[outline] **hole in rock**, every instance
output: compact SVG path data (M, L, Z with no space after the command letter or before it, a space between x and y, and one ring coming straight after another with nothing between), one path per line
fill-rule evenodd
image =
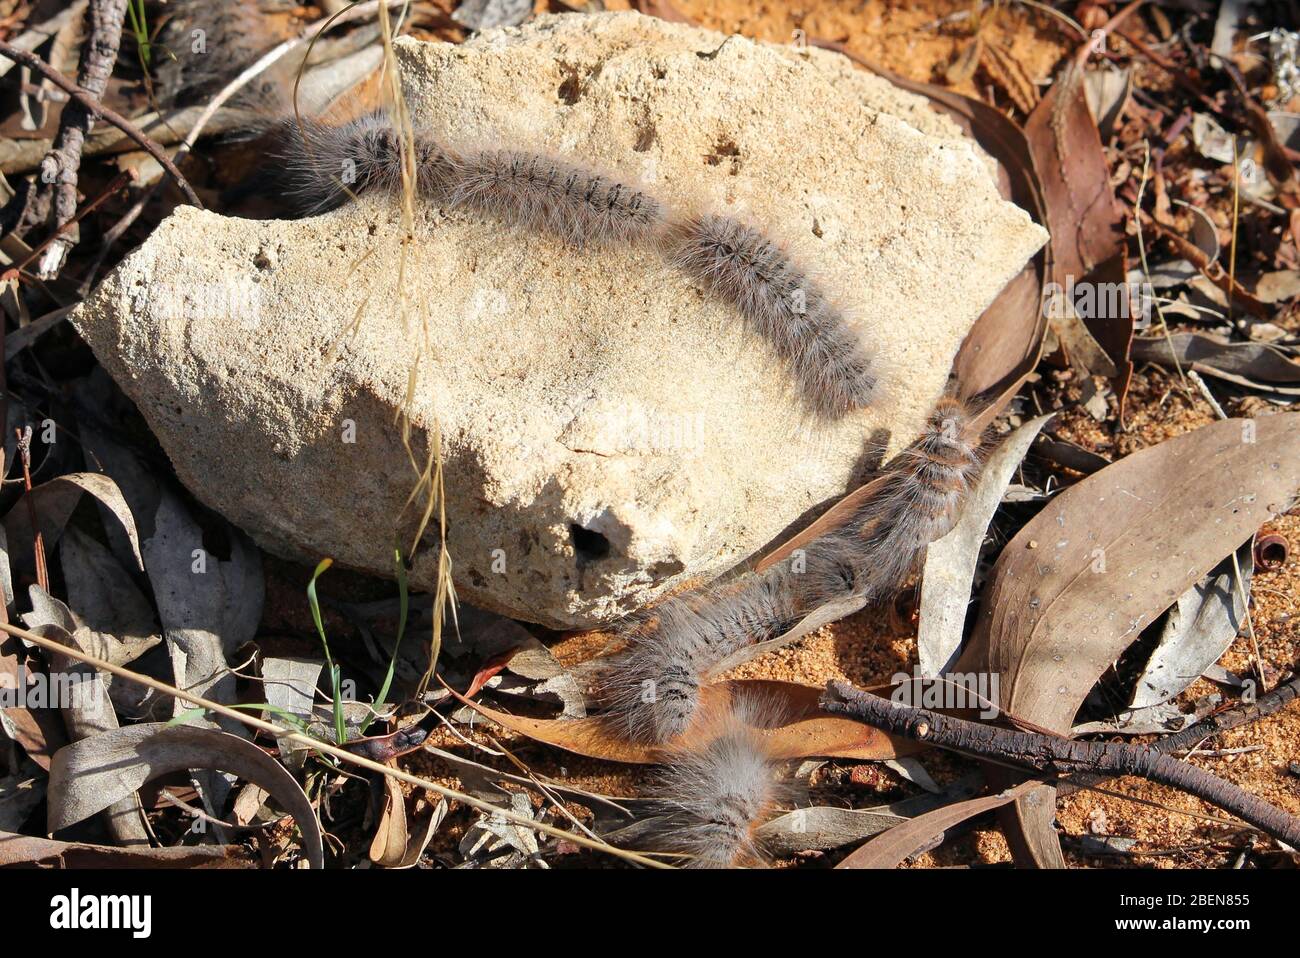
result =
M575 551L579 560L598 560L609 555L611 548L610 542L605 535L576 524L570 524L570 532Z

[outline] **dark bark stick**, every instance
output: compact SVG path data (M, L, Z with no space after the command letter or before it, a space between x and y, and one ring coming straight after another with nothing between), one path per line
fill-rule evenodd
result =
M116 127L153 157L175 181L189 202L202 210L203 205L191 186L163 149L129 120L100 102L88 91L83 89L33 54L0 41L0 56L29 67L39 72L69 94L73 101L91 114L106 121ZM39 213L37 201L31 200L24 219L30 219ZM47 204L45 214L27 225L28 229L48 217L49 208ZM50 155L59 150L60 140L56 138ZM72 103L64 111L73 109ZM81 140L84 146L84 131Z
M86 13L87 37L79 59L77 85L85 96L73 98L62 112L57 133L51 149L41 162L37 190L28 203L16 230L21 235L46 222L53 209L55 230L70 222L75 214L80 163L86 137L94 125L96 115L91 106L102 99L115 64L120 44L127 0L91 0ZM68 237L61 236L52 243L40 273L47 277L56 274L72 244Z
M1202 740L1240 726L1252 723L1279 711L1300 697L1300 673L1272 690L1253 703L1243 703L1207 717L1183 730L1166 736L1148 746L1165 755L1188 748ZM1114 777L1108 774L1080 773L1058 783L1058 794L1063 796Z
M1051 773L1101 772L1110 775L1133 775L1181 789L1231 813L1294 848L1300 848L1300 819L1195 766L1179 761L1150 746L1070 740L1061 736L996 727L960 719L925 709L907 707L840 682L830 682L820 704L828 712L853 717L883 731L971 755Z
M86 137L94 125L96 117L84 100L78 99L68 103L61 116L59 131L51 154L42 164L43 179L51 162L57 165L57 177L54 187L54 225L57 231L73 220L77 206L77 186L82 153ZM102 100L115 65L120 45L127 0L90 0L87 16L89 30L78 68L78 84L95 103ZM75 241L75 237L64 234L55 239L46 255L45 262L49 268L41 271L44 276L56 274Z

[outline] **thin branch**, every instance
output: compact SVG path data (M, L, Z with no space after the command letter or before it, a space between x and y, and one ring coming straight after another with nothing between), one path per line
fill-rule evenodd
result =
M78 184L83 148L97 118L94 107L104 96L116 62L121 40L127 0L90 0L86 15L87 38L82 46L77 73L77 87L84 92L84 98L76 98L62 111L55 140L42 161L40 180L34 191L25 192L21 201L23 208L17 227L20 236L49 220L52 209L55 234L41 260L38 273L43 279L57 276L76 241L75 233L64 232L63 227L74 221L78 203Z
M1300 819L1279 808L1202 769L1177 760L1151 746L1071 740L1061 736L1003 728L960 719L926 709L909 707L858 689L845 682L832 681L820 701L826 711L855 718L888 733L920 741L962 753L1050 773L1103 772L1112 775L1135 775L1182 790L1233 814L1293 848L1300 848Z
M186 179L160 146L137 128L131 121L105 105L94 100L90 94L65 77L39 57L0 41L0 56L30 67L40 72L97 116L120 130L154 158L174 180L192 205L203 210L203 204Z

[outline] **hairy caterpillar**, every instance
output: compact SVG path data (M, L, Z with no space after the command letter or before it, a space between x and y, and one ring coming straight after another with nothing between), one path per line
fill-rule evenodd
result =
M849 523L837 531L848 550L870 556L870 566L863 583L867 597L873 601L900 587L909 575L917 571L927 545L950 530L980 468L980 437L969 408L955 397L946 396L937 403L920 438L904 450L891 464L883 487L862 504Z
M711 667L742 647L776 636L797 618L799 602L786 569L780 565L760 574L749 575L732 585L699 590L662 602L652 610L653 618L637 618L623 631L629 647L612 658L596 679L596 695L620 734L631 741L667 742L684 732L696 711L701 683Z
M861 340L845 316L832 304L825 293L785 250L758 231L726 216L707 215L690 219L678 227L671 242L671 256L685 271L701 280L736 307L752 330L776 349L815 410L823 416L836 417L868 405L877 386L872 363Z
M638 824L635 833L639 846L651 850L686 855L687 868L719 868L761 865L764 859L754 839L754 830L790 799L790 790L777 776L779 764L771 755L760 729L775 723L763 701L750 697L737 700L730 711L720 718L702 745L677 751L658 777L648 817Z
M788 366L808 406L820 416L837 417L870 404L876 383L873 362L860 336L829 296L785 250L759 232L725 216L709 215L678 219L650 192L570 162L523 150L453 148L418 130L413 135L415 191L422 197L450 208L463 209L525 229L545 231L577 246L644 244L732 304L758 338L766 342ZM374 191L394 194L401 188L404 146L401 136L384 113L376 112L335 127L312 120L280 124L281 146L274 152L276 161L268 171L300 215L312 215L337 207L356 194Z
M686 730L695 714L701 685L709 679L711 670L737 650L776 637L823 604L855 595L874 603L897 590L918 567L928 543L943 535L955 520L979 464L979 440L964 404L946 397L937 404L921 437L891 462L877 491L860 504L844 525L806 543L798 565L784 560L759 573L748 573L722 588L712 587L669 599L652 610L652 619L638 618L623 632L628 648L613 656L596 678L596 696L619 733L634 741L668 742Z
M545 229L577 245L627 243L650 238L662 228L666 217L662 204L646 192L577 166L536 154L513 150L487 150L455 156L451 164L449 200L453 206L469 208L526 228Z
M453 208L467 209L524 229L544 230L578 246L638 242L662 229L665 208L647 192L585 168L526 151L492 149L480 150L451 150L423 132L415 132L413 140L415 188L418 195ZM279 151L288 193L301 213L314 214L340 205L352 195L372 191L395 193L401 188L404 143L384 113L372 113L337 127L311 121L284 126L291 143Z

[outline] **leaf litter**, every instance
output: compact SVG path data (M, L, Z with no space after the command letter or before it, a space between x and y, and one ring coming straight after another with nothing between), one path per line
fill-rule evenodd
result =
M1110 37L1108 62L1080 57L1078 69L1054 70L1079 55L1079 39L1064 23L1014 4L986 17L956 16L927 3L890 11L888 35L841 6L816 3L798 12L780 2L758 10L748 2L645 4L648 12L785 42L797 26L809 39L843 43L850 53L906 78L958 117L1001 165L1005 185L1024 207L1039 210L1055 228L1053 251L1015 280L978 324L956 361L958 381L987 400L987 418L999 439L1017 435L1015 456L993 467L993 482L951 553L936 548L921 579L919 603L905 596L890 610L837 609L808 624L798 644L775 643L751 661L731 663L720 688L759 681L808 702L829 676L881 686L919 656L928 670L939 670L966 635L963 610L1005 586L973 564L1016 547L1026 528L1144 461L1134 454L1170 441L1214 419L1201 393L1186 388L1183 372L1201 371L1232 414L1256 417L1261 437L1274 433L1267 414L1293 397L1294 336L1298 324L1285 282L1266 292L1278 332L1265 345L1212 299L1225 283L1206 283L1237 237L1225 225L1221 171L1160 146L1145 197L1163 228L1187 237L1164 250L1148 228L1140 242L1166 292L1207 296L1220 313L1193 313L1201 327L1167 331L1156 326L1131 345L1133 323L1098 321L1066 311L1048 332L1040 305L1044 281L1129 276L1142 139L1162 143L1170 127L1148 106L1152 66L1119 32ZM267 716L291 716L328 727L328 688L316 695L321 652L309 630L272 635L258 624L278 613L263 607L261 553L226 528L218 535L228 546L209 556L217 575L196 591L195 548L206 552L211 518L150 476L151 469L95 422L82 429L90 480L59 476L32 491L46 547L58 559L66 592L30 594L42 628L151 673L232 703L241 681L268 705ZM586 823L641 784L635 767L610 769L609 744L586 715L580 662L600 649L590 636L558 637L502 621L464 643L443 674L517 731L504 733L458 710L470 724L441 720L420 709L450 703L436 690L396 720L403 728L431 727L420 748L398 759L465 780L523 819L562 821L548 794L562 794L564 808ZM1216 565L1255 533L1268 512L1249 504L1202 541L1183 541L1183 567L1168 570L1127 629L1165 621L1138 681L1141 664L1123 663L1131 689L1154 691L1113 704L1111 715L1130 733L1200 713L1215 687L1197 676L1215 670L1274 684L1295 660L1296 560L1249 577L1251 627ZM777 818L772 840L792 857L804 851L835 852L809 862L831 863L845 848L894 823L845 860L849 864L951 861L952 849L927 850L952 825L1009 800L969 792L977 770L928 752L923 763L890 767L898 749L869 730L830 725L808 712L776 732L791 756L833 756L810 771L813 791L823 801ZM385 781L371 831L355 848L383 867L459 862L470 867L540 866L555 849L528 829L491 814L467 813ZM1088 693L1117 682L1118 639L1087 659L1072 707L1040 710L1032 692L1038 681L1010 669L1003 691L1028 704L1022 718L1071 724ZM1 727L33 757L64 774L60 754L96 767L86 738L59 751L58 731L39 710L6 709ZM1173 841L1178 832L1154 830L1132 805L1088 794L1069 795L1054 806L1061 825L1076 835L1098 817L1142 823L1145 842ZM26 509L10 508L2 556L20 582L20 597L39 566ZM111 860L134 850L0 835L33 860ZM243 864L237 845L139 850L140 860ZM310 802L326 812L347 787L309 756L301 770ZM1197 540L1194 525L1169 496L1149 515L1149 523L1165 522L1164 556L1180 544L1172 539ZM1262 737L1271 755L1300 738L1291 717L1240 730L1220 744ZM1295 245L1249 246L1258 274L1278 277L1297 271ZM363 624L355 628L372 653L357 674L383 676L394 630ZM1203 760L1232 766L1275 802L1290 800L1259 769L1256 753ZM270 781L249 784L237 795L238 822L276 819L265 810ZM220 768L215 751L249 757L253 744L228 734L191 767ZM357 625L357 612L378 593L349 596L331 630ZM975 856L1006 857L1006 845L976 825ZM423 666L405 645L394 702ZM99 797L118 802L137 793L140 767ZM80 502L89 491L103 526L88 535ZM1235 464L1211 474L1201 469L1203 490L1223 490ZM1052 466L1047 446L1071 450L1083 469ZM112 756L115 738L149 726L100 729L100 746ZM105 808L74 794L57 800L91 817ZM280 803L311 817L297 794L276 779ZM11 675L27 650L7 641L0 654ZM1181 459L1151 481L1182 489ZM940 795L925 794L905 778L934 773ZM1123 26L1136 37L1161 28L1138 15ZM517 753L527 762L527 775L492 767ZM1242 119L1224 107L1212 119L1220 129L1233 129ZM1299 535L1292 515L1270 519L1269 529ZM209 813L221 804L215 779L202 786ZM201 739L224 734L198 725L169 727ZM103 682L117 707L134 718L118 698L120 682ZM1032 421L1047 437L1023 442ZM246 648L261 667L245 676ZM1113 378L1109 389L1090 380L1096 372ZM953 90L923 85L945 75ZM492 627L505 639L491 655ZM346 725L356 735L364 708ZM1142 795L1142 782L1116 786ZM317 857L308 827L306 857ZM457 815L463 823L449 834L445 826ZM1044 533L1043 555L1058 542Z

